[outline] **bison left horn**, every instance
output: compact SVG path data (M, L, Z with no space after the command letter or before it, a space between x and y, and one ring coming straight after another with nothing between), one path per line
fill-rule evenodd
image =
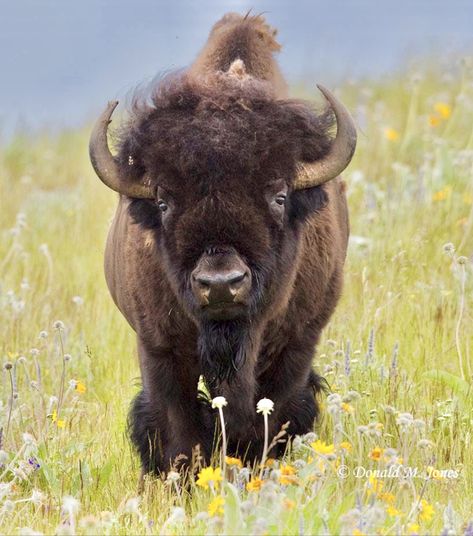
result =
M118 101L111 101L97 120L92 132L89 143L89 152L92 165L96 173L103 183L115 191L123 195L134 198L154 198L154 193L153 188L149 185L137 182L132 182L123 177L119 166L115 158L112 154L108 146L107 133L113 112L118 104Z
M352 117L348 111L335 97L332 93L321 85L317 86L329 103L335 115L337 124L337 134L331 145L329 152L321 159L309 164L299 163L297 167L298 171L294 186L296 190L314 187L329 181L339 175L347 167L351 160L355 150L357 137L356 130Z

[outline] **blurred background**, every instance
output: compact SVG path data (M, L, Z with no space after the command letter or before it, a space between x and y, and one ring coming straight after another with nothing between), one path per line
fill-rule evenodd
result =
M148 82L158 74L188 65L204 42L213 23L227 11L266 13L267 20L279 30L279 40L283 47L279 60L289 82L333 83L342 78L381 77L405 68L409 58L447 58L471 50L473 42L473 0L334 0L328 1L300 0L291 3L286 0L201 0L197 1L185 0L84 0L73 2L54 0L0 0L0 134L5 138L16 129L31 130L47 127L52 130L78 126L91 119L109 98L122 98L139 84Z

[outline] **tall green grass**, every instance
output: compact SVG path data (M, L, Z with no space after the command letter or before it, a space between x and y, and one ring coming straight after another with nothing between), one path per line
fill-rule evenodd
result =
M0 532L7 534L139 534L163 533L180 534L362 534L473 533L472 363L473 143L473 93L471 64L463 60L442 73L430 68L385 80L345 84L339 92L356 117L359 129L358 151L345 176L348 186L352 238L346 265L344 295L317 351L315 366L327 379L333 392L323 403L323 418L311 435L298 439L283 461L271 461L263 470L229 465L225 480L204 487L173 473L166 479L147 478L143 495L137 496L139 464L126 436L126 411L139 383L134 335L109 298L102 271L104 241L117 198L96 179L87 160L87 129L63 133L55 137L18 135L0 149L0 350L3 364L0 403ZM368 471L390 469L398 476Z

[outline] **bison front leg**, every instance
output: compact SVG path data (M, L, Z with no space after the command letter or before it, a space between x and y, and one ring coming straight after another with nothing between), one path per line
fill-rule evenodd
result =
M213 435L207 409L197 398L198 369L191 359L175 353L171 350L159 347L150 348L140 341L138 345L143 386L142 390L134 400L130 413L130 430L132 440L140 454L143 472L156 472L166 471L177 461L178 466L187 465L191 458L193 448L200 445L205 454L210 455L209 444Z

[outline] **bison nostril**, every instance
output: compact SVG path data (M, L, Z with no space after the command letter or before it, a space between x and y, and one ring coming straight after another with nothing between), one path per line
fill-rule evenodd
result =
M243 272L232 272L232 273L228 275L227 280L226 282L231 286L237 285L237 284L242 282L247 276L247 274Z

